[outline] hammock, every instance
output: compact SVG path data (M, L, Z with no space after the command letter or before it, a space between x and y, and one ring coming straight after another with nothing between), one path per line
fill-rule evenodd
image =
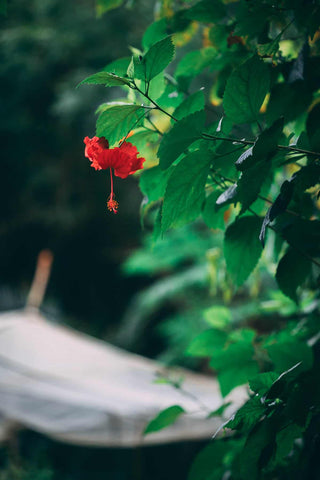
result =
M221 418L215 417L208 419L208 411L213 411L223 403L217 381L213 378L183 370L175 370L174 378L183 377L183 392L169 384L154 383L158 373L163 371L163 367L156 362L128 352L65 327L50 323L35 309L30 308L25 310L8 312L0 315L0 425L0 437L5 438L8 433L7 427L17 426L29 428L61 441L81 445L120 447L130 447L180 441L210 438L221 425ZM160 431L143 436L143 432L148 422L162 410L173 405L179 405L187 411L173 425ZM234 393L233 411L245 400L244 389L236 389Z

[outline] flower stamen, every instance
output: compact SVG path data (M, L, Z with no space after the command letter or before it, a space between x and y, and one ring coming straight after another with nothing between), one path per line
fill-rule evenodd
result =
M114 214L117 214L117 210L119 205L117 201L110 195L108 199L107 206L109 211L113 211Z
M118 205L119 205L117 201L116 202L115 197L113 189L113 182L112 169L110 166L110 176L111 188L111 192L108 198L107 206L109 211L113 211L113 213L117 214Z

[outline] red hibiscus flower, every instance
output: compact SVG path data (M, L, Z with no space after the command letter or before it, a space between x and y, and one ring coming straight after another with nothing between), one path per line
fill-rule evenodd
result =
M143 168L143 163L145 159L141 157L138 158L138 153L137 148L128 142L124 142L118 147L109 149L108 141L103 137L92 137L94 138L85 137L84 142L86 144L85 151L85 156L92 162L91 166L97 170L110 169L111 191L107 205L109 210L117 214L118 203L115 199L113 187L112 167L114 170L114 174L121 178L125 178L138 170Z

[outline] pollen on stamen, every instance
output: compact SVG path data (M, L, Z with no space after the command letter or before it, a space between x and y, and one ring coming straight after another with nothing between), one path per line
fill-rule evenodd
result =
M118 207L119 205L117 201L111 196L110 196L108 200L107 205L109 211L113 211L114 214L117 214Z

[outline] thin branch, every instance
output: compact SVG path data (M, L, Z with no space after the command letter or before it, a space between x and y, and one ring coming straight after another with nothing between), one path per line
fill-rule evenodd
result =
M274 203L274 202L266 197L262 196L263 195L258 194L258 198L266 202L271 205L275 204ZM233 184L238 183L234 180L229 178L222 175L218 173L215 173L218 175L224 180L229 182ZM297 217L302 218L300 214L289 209L285 209L285 212L292 215Z
M286 209L285 212L297 217L301 218L301 215L296 212L293 211L289 209ZM262 200L270 204L271 205L273 205L273 202L269 199L268 198L263 196L259 194L258 197Z
M230 137L223 137L209 134L205 133L202 133L202 137L206 139L216 141L216 140L232 142L233 143L240 143L244 145L254 145L256 141L251 141L242 139L238 139ZM311 155L320 157L320 153L308 150L302 149L292 146L277 145L276 148L279 149L285 150L289 152L295 153L301 153L307 155Z
M201 133L202 138L214 141L216 140L223 141L228 141L234 143L239 143L245 145L254 145L256 141L251 141L242 139L238 139L230 137L224 137L216 135L206 134L208 133ZM171 118L176 122L179 120L165 110L158 104L153 100L150 97L148 93L144 93L134 82L134 87L137 91L151 102L154 106L154 108L160 111ZM307 155L311 155L315 156L320 157L320 153L312 151L291 146L277 145L275 148L285 150L289 152L295 152Z
M161 107L153 100L152 100L147 92L144 93L134 82L134 88L142 95L151 102L154 106L154 108L160 111L168 116L175 121L179 121L177 119L168 112L166 111Z

